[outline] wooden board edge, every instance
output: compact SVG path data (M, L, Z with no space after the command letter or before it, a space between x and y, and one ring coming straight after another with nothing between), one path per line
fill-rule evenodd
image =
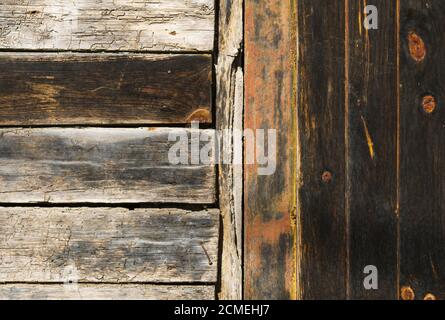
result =
M242 161L242 137L235 134L236 130L241 131L243 127L243 75L242 60L243 22L243 0L231 0L220 3L219 14L219 53L216 68L216 80L217 84L216 99L216 125L218 130L226 131L230 136L223 140L220 149L225 156ZM222 220L222 243L220 285L218 295L219 299L227 300L242 299L242 215L243 169L241 163L233 163L229 164L220 164L219 169L219 195Z
M31 284L20 283L16 284L0 284L0 300L214 300L215 296L215 287L212 285L166 285L144 284L43 284L35 283Z

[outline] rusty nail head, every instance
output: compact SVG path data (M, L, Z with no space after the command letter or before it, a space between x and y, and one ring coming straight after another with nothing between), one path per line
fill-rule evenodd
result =
M330 171L327 171L323 172L322 176L322 180L324 183L328 183L331 182L332 178L332 173Z

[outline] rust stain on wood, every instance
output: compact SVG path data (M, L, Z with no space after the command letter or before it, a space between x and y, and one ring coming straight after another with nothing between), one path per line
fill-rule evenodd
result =
M269 176L258 176L257 165L245 165L245 194L244 198L245 208L245 299L296 299L297 293L295 226L295 187L295 153L296 149L295 110L294 98L295 94L296 22L294 1L255 1L247 0L245 4L245 72L246 76L245 87L245 129L277 129L277 165L275 173Z
M329 171L325 171L324 173L323 171L322 177L322 181L327 184L328 182L329 184L332 180L332 176L333 177L331 172Z

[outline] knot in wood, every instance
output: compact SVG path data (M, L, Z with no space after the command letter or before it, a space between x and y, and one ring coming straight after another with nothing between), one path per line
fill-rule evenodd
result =
M408 35L408 41L409 51L412 58L414 60L417 62L420 62L424 60L426 55L426 49L425 44L421 37L416 33L414 31L410 31Z

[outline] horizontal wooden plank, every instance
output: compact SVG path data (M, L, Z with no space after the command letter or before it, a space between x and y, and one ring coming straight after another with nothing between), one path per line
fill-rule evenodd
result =
M126 203L149 202L194 203L215 203L215 169L213 164L171 164L169 160L169 151L178 142L169 140L169 136L174 139L177 135L192 136L189 129L171 128L43 128L25 129L0 129L0 203L36 203L40 202L59 203ZM213 130L201 130L201 139L213 140ZM201 145L208 144L201 141Z
M213 300L215 297L215 287L208 285L203 286L199 285L195 286L173 285L143 285L118 284L114 285L110 284L105 285L97 284L79 284L68 285L56 284L52 285L32 284L13 284L9 285L0 285L0 300Z
M68 1L60 0L3 0L0 5L0 48L17 49L95 50L140 50L144 51L155 50L184 51L211 50L213 46L215 13L214 12L214 0L159 0L155 1L137 0L130 1L124 0L101 0L97 1L85 0Z
M28 125L97 124L115 124L186 123L195 120L208 123L212 121L212 59L210 55L140 55L104 54L98 55L54 53L2 53L0 57L0 125L15 125L24 126Z
M176 209L141 209L129 210L121 208L42 208L2 207L0 211L0 282L50 282L65 283L70 281L77 282L150 282L162 283L175 282L216 282L219 214L219 210L188 211Z

